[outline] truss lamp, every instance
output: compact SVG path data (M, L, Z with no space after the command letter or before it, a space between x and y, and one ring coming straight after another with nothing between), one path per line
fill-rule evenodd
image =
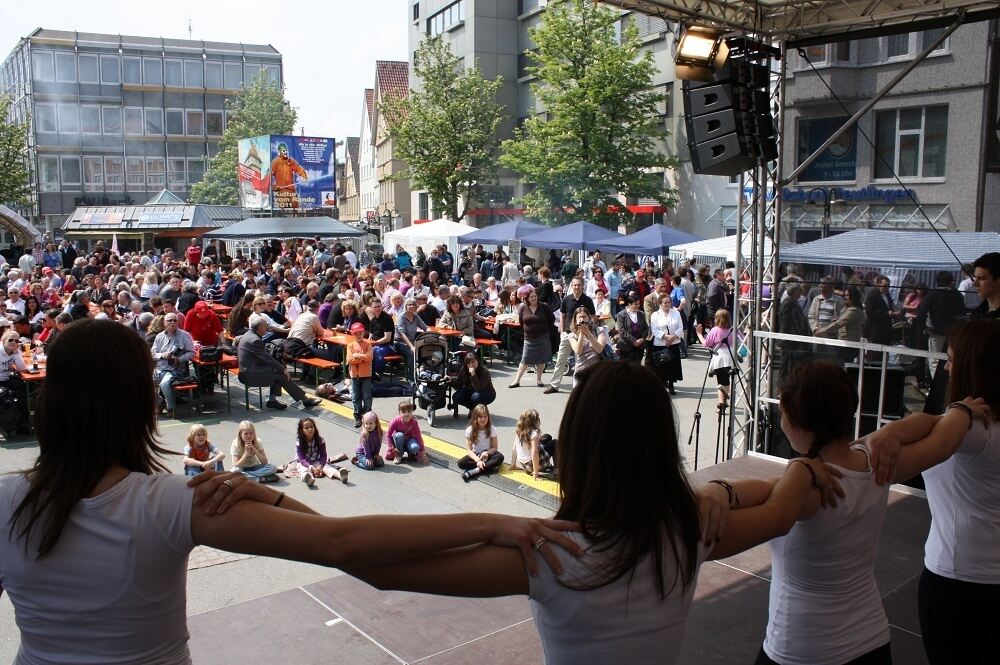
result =
M715 71L723 66L729 54L729 49L718 30L702 26L691 26L686 28L678 43L675 58L675 74L678 79L709 82L713 80Z

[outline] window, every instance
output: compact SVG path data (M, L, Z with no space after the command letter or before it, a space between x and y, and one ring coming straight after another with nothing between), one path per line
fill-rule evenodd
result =
M146 85L163 85L163 73L161 60L153 58L144 58L142 62L143 68L143 83Z
M101 126L100 107L96 106L85 105L80 107L80 131L85 134L101 134Z
M192 186L203 179L205 171L205 163L203 158L188 158L188 183Z
M144 158L140 157L128 157L125 159L126 179L126 186L129 191L145 190Z
M144 133L143 110L140 108L125 108L123 115L124 134L129 135L141 135Z
M460 24L465 18L465 13L464 0L458 0L427 19L427 26L426 30L427 34L433 37L437 36L450 29Z
M261 65L249 63L245 65L244 80L248 83L252 82L257 76L261 70Z
M185 159L181 158L172 158L167 160L167 189L171 191L181 191L186 189L186 176Z
M106 180L106 190L119 192L124 190L124 173L123 158L119 157L105 157L104 161Z
M98 56L90 54L81 54L78 56L79 76L80 83L100 83L99 75Z
M420 18L420 7L419 2L415 2L412 6L412 19L415 21Z
M141 67L141 61L137 58L126 57L122 59L122 79L124 84L142 84Z
M103 190L103 161L101 157L83 157L83 177L84 191L90 192Z
M166 133L169 135L184 135L184 110L174 110L168 109L166 112Z
M206 127L207 134L210 136L221 136L224 130L223 123L223 111L207 111L205 115Z
M204 87L204 77L203 62L199 60L186 60L184 63L185 77L185 85L189 87L195 87L199 88Z
M56 80L60 82L76 82L77 78L76 73L76 58L74 53L55 53L56 75Z
M104 106L102 110L103 133L110 135L120 135L122 132L122 110L116 107Z
M276 86L280 84L280 67L272 65L266 67L268 83Z
M150 135L163 135L163 123L164 117L162 109L154 108L145 108L145 134Z
M921 38L920 49L922 50L930 46L946 29L944 28L938 28L922 31L924 32L919 33ZM944 40L932 53L939 53L948 50L949 46L950 37Z
M163 62L163 81L166 86L182 87L184 85L183 68L183 64L180 60L166 59Z
M69 104L59 104L58 108L59 132L65 134L74 134L79 133L79 118L77 106Z
M33 79L36 81L50 82L55 80L55 73L53 61L53 53L45 51L32 51L32 67Z
M808 68L810 63L814 65L825 64L830 64L836 62L850 62L850 42L838 42L838 43L808 46L804 48L806 59L802 63L803 67Z
M74 186L78 189L81 182L80 158L75 156L69 157L64 156L60 158L62 175L62 182L64 186Z
M209 61L205 63L205 87L210 88L221 89L223 86L223 78L222 63Z
M910 55L910 34L894 34L886 37L886 55L887 59L906 57Z
M224 87L227 89L235 89L239 88L242 82L242 65L239 63L225 63L224 70Z
M59 159L56 157L48 157L38 156L38 178L40 191L45 192L58 192L60 188L59 181Z
M876 160L875 171L876 179L891 179L894 171L900 178L943 178L945 174L945 165L947 138L947 106L934 106L882 111L876 113Z
M196 110L189 110L186 112L187 128L187 134L190 136L204 136L204 115L202 111Z
M165 184L164 158L160 157L146 157L147 186L151 189L160 189L164 188Z
M930 45L945 31L944 27L920 32L892 35L883 38L883 51L885 60L890 61L911 58ZM948 52L950 38L945 40L930 54L939 54Z
M36 131L40 133L57 133L56 106L51 104L35 104L35 121Z
M101 56L100 60L101 72L101 79L103 84L119 84L121 80L119 69L119 58L116 56Z

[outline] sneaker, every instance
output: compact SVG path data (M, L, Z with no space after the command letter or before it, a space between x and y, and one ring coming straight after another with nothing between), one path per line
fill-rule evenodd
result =
M430 460L428 455L425 451L420 453L419 461L423 464L428 464Z
M307 471L302 476L302 480L307 486L311 487L314 485L315 479L311 472Z
M305 408L310 408L318 405L322 403L321 399L313 397L307 397L301 402Z
M462 478L465 483L469 483L471 481L472 477L472 476L471 472L467 470L462 473Z
M559 391L557 387L553 386L550 386L544 390L542 394L549 394L558 393Z
M403 461L403 453L397 451L397 452L394 459L395 464L401 464Z
M265 405L268 408L280 410L288 408L286 404L277 400L268 400Z
M355 418L354 423L354 428L360 428L362 423L361 419L359 418Z
M348 477L350 469L346 468L342 468L338 467L339 474L339 478L343 484L348 484Z
M264 483L273 483L281 481L279 477L276 473L274 474L270 474L261 478L259 482Z

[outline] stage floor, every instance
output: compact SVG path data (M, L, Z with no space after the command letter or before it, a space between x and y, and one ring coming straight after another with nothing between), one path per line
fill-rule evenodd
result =
M378 591L344 574L323 581L188 617L193 662L208 665L264 661L294 664L348 663L354 665L406 663L506 665L543 663L539 641L524 597L476 600ZM767 616L770 562L767 548L762 546L726 560L706 563L701 571L680 662L685 664L752 663L761 644ZM895 489L890 493L889 506L880 541L876 575L891 626L894 663L925 665L920 639L916 605L917 581L922 568L923 546L930 520L925 499ZM781 465L760 458L742 457L724 464L699 470L694 476L698 483L714 478L767 477L781 471Z

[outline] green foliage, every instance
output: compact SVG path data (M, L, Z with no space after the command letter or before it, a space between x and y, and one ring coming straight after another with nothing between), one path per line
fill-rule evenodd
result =
M9 97L0 96L0 203L10 206L24 206L30 203L31 195L27 157L28 123L15 124L6 121L12 101Z
M529 118L503 146L502 164L522 174L535 188L523 198L529 213L552 225L583 220L614 228L623 220L617 193L636 198L653 198L665 205L674 204L677 191L665 188L662 170L677 166L677 160L657 149L667 134L657 108L664 98L652 89L656 69L651 53L641 53L638 31L630 24L617 43L616 26L620 13L588 0L558 0L549 3L541 24L530 32L538 50L532 55L538 64L528 70L539 78L532 87L546 114Z
M451 48L438 37L424 40L414 55L414 70L421 83L421 90L411 92L408 98L390 98L383 101L379 109L384 116L394 155L407 164L407 172L393 176L398 179L409 178L413 189L425 189L436 204L443 206L446 216L455 221L463 219L470 206L475 186L494 182L497 176L499 143L497 131L506 114L495 98L503 83L502 77L486 81L477 66L460 71ZM459 199L464 202L459 209Z
M239 205L238 186L238 143L240 139L272 134L279 135L293 133L297 116L296 112L286 101L282 87L268 81L266 73L262 71L254 80L240 90L234 98L227 100L228 123L219 145L219 152L210 160L208 169L202 181L192 187L188 202L221 205Z

